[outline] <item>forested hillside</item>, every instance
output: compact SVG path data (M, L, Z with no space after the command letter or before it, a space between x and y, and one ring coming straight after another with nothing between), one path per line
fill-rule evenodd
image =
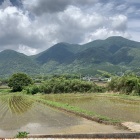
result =
M24 72L30 74L51 74L73 73L90 74L97 74L97 70L102 70L107 71L113 73L117 73L115 72L130 70L128 71L139 69L140 61L140 42L137 42L129 40L119 36L113 36L115 37L110 37L105 40L96 40L89 43L83 45L63 43L59 43L40 53L34 56L27 56L25 55L12 50L5 50L1 52L0 53L0 75L9 75L16 72Z

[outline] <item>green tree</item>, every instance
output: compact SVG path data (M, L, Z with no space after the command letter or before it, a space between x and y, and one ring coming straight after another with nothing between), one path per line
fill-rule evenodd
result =
M12 87L12 91L16 92L17 91L22 91L22 90L24 87L29 85L32 84L32 79L27 75L23 73L15 73L17 74L13 74L9 80L8 85L11 89Z
M106 71L100 70L97 71L100 72L103 77L108 78L112 77L112 74Z

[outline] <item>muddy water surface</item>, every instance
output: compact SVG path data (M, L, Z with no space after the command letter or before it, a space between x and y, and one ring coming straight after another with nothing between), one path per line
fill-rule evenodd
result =
M76 102L71 105L77 106L84 109L95 112L98 114L105 116L107 116L111 118L123 121L125 121L140 122L140 101L126 100L114 98L108 97L96 96L94 97L86 100L82 100L76 103Z
M45 98L49 100L65 103L78 107L82 109L94 112L97 114L111 118L123 121L125 121L140 122L140 99L138 96L138 100L128 99L126 97L126 99L119 97L115 97L102 94L103 95L92 94L88 95L84 94L75 94L71 95L55 95L57 96L47 95Z
M19 131L25 131L30 133L31 134L79 134L96 133L100 133L129 132L126 130L121 130L118 128L113 126L101 124L99 124L95 122L84 119L80 117L75 116L75 115L60 111L57 110L32 100L28 100L27 96L25 99L22 95L22 97L8 97L1 100L0 101L0 137L14 137L18 132Z

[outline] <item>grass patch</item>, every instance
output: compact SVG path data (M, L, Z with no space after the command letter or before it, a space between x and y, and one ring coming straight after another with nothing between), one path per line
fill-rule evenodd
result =
M5 93L3 94L11 93L11 90L9 89L1 89L0 87L0 94L2 94Z
M123 98L121 99L130 100L136 100L140 101L140 96L136 96L128 95L121 94L117 94L113 93L115 94L111 94L107 93L109 94L105 94L105 96L108 95L114 97Z

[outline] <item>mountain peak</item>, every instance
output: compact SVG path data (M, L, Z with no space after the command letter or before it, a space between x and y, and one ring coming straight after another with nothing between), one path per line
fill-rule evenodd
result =
M104 40L129 40L121 36L112 36L110 37L109 37L106 39Z
M61 42L54 45L48 49L39 54L35 55L34 57L30 57L16 51L8 49L1 52L0 53L0 76L4 74L8 75L14 72L22 71L28 73L71 73L75 73L81 69L83 73L87 74L92 73L97 74L98 69L99 70L103 70L115 73L115 72L119 71L121 67L125 65L125 69L135 68L139 66L140 64L139 62L140 58L139 53L140 55L140 42L136 42L122 37L120 36L113 36L103 40L96 40L83 45L64 43L66 42Z
M0 52L1 55L5 55L10 56L8 55L12 56L16 55L17 56L25 56L26 58L26 55L22 53L18 52L14 50L8 49L4 50Z
M8 52L16 52L16 51L11 49L7 49L0 52L5 52L3 53Z

